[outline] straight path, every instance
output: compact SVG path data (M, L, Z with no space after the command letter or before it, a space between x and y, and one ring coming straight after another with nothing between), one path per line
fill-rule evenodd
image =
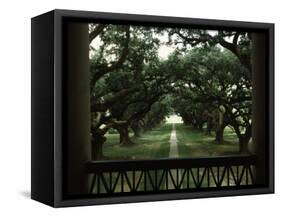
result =
M177 140L176 132L175 123L173 123L173 126L170 138L170 147L169 158L178 158L179 156ZM181 171L179 170L177 175L177 171L175 170L171 170L171 174L175 183L177 184L177 182L179 183L181 179ZM169 189L175 189L173 182L170 176L169 175L168 182Z
M175 158L179 157L178 148L177 141L176 132L175 123L173 123L173 126L170 138L170 148L169 157L171 158Z

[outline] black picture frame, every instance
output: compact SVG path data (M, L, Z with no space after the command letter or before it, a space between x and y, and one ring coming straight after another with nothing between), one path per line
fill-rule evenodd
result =
M199 198L229 196L274 193L274 24L270 23L241 22L235 21L201 19L125 14L65 10L54 10L39 16L32 18L31 42L32 48L32 62L31 66L32 72L32 119L31 170L32 174L31 181L31 198L54 207L61 207L104 204L137 202L195 198ZM64 54L63 48L64 40L64 33L63 24L66 20L78 20L82 22L97 20L101 22L124 23L162 26L160 25L181 26L186 25L194 27L222 29L245 29L265 32L266 36L267 51L266 56L266 67L267 73L265 83L265 119L268 129L265 134L267 147L266 151L266 184L243 188L221 188L185 192L180 190L163 192L151 192L147 194L128 194L103 197L90 197L83 195L76 197L65 197L63 193L63 158L63 136L64 120L63 116L64 108L64 90L63 86L64 80L63 72ZM102 162L94 164L88 163L85 168L89 171L106 171L112 167L122 170L125 163L130 168L134 168L138 165L142 165L140 169L173 168L181 164L189 164L190 159L167 160L159 160L145 161L117 162L110 164ZM244 163L256 163L257 159L251 155ZM216 162L222 162L227 165L229 164L226 157L217 158ZM241 163L241 158L235 158L230 162L235 165ZM195 159L194 167L200 167L202 159ZM211 165L215 162L205 159L205 163Z

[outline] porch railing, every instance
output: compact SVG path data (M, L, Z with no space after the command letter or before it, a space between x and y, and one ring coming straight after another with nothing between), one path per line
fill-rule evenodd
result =
M177 191L198 190L208 188L221 188L233 186L247 186L256 184L255 176L256 162L257 160L255 155L241 155L237 156L209 157L177 159L142 160L122 161L91 161L86 164L87 171L91 177L91 183L90 194L95 195L106 194L135 193L160 192L171 191Z

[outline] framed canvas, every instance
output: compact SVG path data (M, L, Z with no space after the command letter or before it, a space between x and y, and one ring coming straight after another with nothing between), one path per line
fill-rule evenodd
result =
M55 10L45 14L32 18L32 187L31 198L55 207L149 201L226 196L274 193L274 24L262 23L121 14L62 10Z

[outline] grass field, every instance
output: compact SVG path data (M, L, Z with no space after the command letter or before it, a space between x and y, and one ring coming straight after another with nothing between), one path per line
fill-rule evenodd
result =
M114 134L114 133L106 135L107 139L104 145L103 150L104 156L110 159L126 160L133 159L147 159L164 158L169 155L169 148L170 142L169 144L170 135L172 128L172 124L165 124L154 129L150 131L143 133L141 137L136 138L131 136L131 140L136 144L130 147L119 146L119 134Z
M172 128L172 124L165 124L150 131L143 133L140 138L136 138L131 135L131 139L136 144L130 147L119 146L119 134L113 132L106 134L107 140L103 148L103 152L106 159L115 160L149 159L165 158L169 157L170 145L170 139ZM207 135L181 123L176 123L177 146L178 144L179 157L197 157L218 156L238 153L238 141L234 132L229 128L225 128L224 138L225 142L222 144L216 144L214 140L215 136L213 135ZM161 184L160 189L165 189L165 185L168 184L170 190L172 183L170 177L166 183L165 181ZM141 192L144 189L144 184L149 182L147 177L141 180L140 185ZM121 184L119 180L115 192L121 192ZM205 178L202 183L202 187L207 187L207 179ZM189 188L196 188L195 184L190 181ZM145 189L149 190L152 189L152 185L147 184ZM133 179L132 173L128 172L129 181ZM125 193L129 191L129 186L125 185L124 188ZM118 177L118 173L112 173L112 177L114 178ZM140 178L140 170L136 174L136 179ZM230 185L234 185L234 180L230 177ZM225 186L227 185L226 179L224 179L222 185ZM211 182L210 186L215 188L215 183ZM175 178L176 171L171 171L171 172ZM188 175L188 180L192 180L191 174ZM159 171L159 175L156 176L160 179L161 175L161 171ZM217 177L217 172L215 171L213 176ZM220 168L220 175L222 173L223 168ZM200 176L204 172L200 170ZM182 186L185 188L187 184L186 183ZM105 189L101 189L102 192L105 192ZM183 170L178 173L183 174ZM246 178L243 178L243 182L245 182ZM108 183L108 177L105 177Z
M218 156L225 155L234 154L238 153L239 149L237 136L230 128L226 127L224 133L224 144L218 144L214 141L215 135L207 135L197 130L192 129L192 127L181 124L177 124L176 129L178 142L179 154L180 157L190 157L213 156Z
M119 146L119 134L117 133L106 134L107 140L103 148L103 152L107 159L118 160L145 159L167 158L169 155L170 143L169 141L172 128L172 124L165 124L150 131L143 133L140 137L136 138L131 135L131 139L136 144L130 147ZM176 129L178 144L179 156L182 157L215 156L234 154L238 152L238 141L236 135L230 128L226 128L224 135L225 142L222 144L216 144L214 140L214 135L210 136L179 123L176 125Z

